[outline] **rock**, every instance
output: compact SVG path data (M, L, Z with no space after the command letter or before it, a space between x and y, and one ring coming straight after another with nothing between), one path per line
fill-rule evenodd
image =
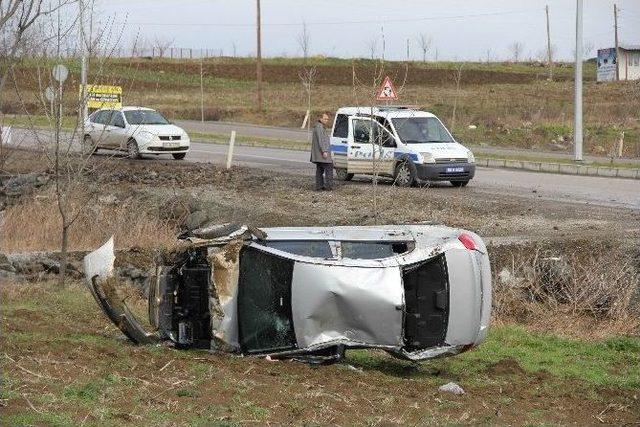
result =
M6 181L4 185L4 192L10 196L18 196L29 192L36 188L40 187L49 181L49 175L37 173L35 173L21 174L13 176Z
M112 205L116 204L120 201L119 200L115 195L109 194L107 195L99 196L97 200L98 200L99 203L108 205Z
M198 228L208 222L209 218L206 212L201 210L197 210L197 211L190 213L186 219L184 225L187 230L193 230Z
M465 392L463 388L457 384L453 382L450 382L444 385L443 385L438 388L439 392L446 393L451 393L457 395L461 395L465 394Z
M510 270L505 267L499 272L498 277L499 281L506 286L511 287L517 287L523 282L523 278L516 277L512 274Z
M60 263L49 258L43 258L39 261L42 265L44 273L59 274L60 272Z
M472 124L473 125L469 125L468 128L468 129L473 130L477 129L477 126Z
M0 253L0 271L2 271L14 273L17 271L11 262L6 256L5 254Z

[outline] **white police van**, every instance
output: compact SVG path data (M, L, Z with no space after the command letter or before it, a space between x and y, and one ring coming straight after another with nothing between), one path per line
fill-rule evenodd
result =
M341 180L351 180L355 174L377 175L392 177L397 185L407 187L421 182L432 181L450 181L453 186L460 187L466 186L475 175L475 158L471 151L457 142L438 118L431 113L406 107L343 107L337 111L331 135L331 150L337 178Z

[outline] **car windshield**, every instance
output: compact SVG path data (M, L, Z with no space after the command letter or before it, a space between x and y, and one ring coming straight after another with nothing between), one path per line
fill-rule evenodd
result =
M124 112L128 123L132 125L163 125L170 124L168 120L164 118L161 114L156 111L152 110L130 110Z
M408 118L397 118L391 119L399 137L405 143L431 143L454 142L453 138L436 117L410 117Z

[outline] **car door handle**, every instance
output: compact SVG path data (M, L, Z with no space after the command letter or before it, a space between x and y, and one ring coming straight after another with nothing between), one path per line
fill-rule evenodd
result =
M348 142L348 140L342 140L341 142L345 144L349 143Z

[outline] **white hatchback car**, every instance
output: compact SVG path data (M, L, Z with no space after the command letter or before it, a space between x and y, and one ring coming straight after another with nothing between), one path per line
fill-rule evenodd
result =
M83 150L85 154L91 155L99 148L122 150L126 150L130 158L138 158L143 154L171 154L174 158L179 160L185 157L190 147L190 140L188 134L181 128L171 123L157 111L147 108L130 106L119 109L100 109L91 114L85 124L84 146Z

